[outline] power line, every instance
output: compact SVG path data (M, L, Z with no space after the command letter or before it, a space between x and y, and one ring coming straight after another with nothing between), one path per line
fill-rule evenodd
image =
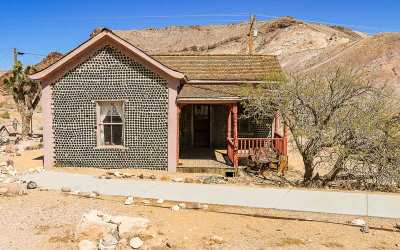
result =
M43 56L47 56L45 55L32 53L24 52L17 52L18 55L28 55Z

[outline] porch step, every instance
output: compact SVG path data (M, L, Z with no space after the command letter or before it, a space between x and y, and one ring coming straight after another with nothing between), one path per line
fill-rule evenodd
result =
M225 167L194 167L180 166L178 167L177 168L177 172L184 173L196 173L211 174L215 174L225 176L229 176L233 177L237 176L239 171L246 167L241 166L235 169L235 168L229 166Z

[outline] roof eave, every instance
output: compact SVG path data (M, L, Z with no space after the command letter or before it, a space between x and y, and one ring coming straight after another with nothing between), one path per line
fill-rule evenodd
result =
M107 30L103 31L87 41L76 48L73 51L50 66L34 74L30 75L30 79L40 80L49 76L54 72L60 69L64 65L72 61L76 57L80 55L85 51L91 48L97 44L110 39L128 50L141 59L149 63L153 67L163 72L170 77L176 79L187 79L184 73L179 72L171 69L163 65L153 58L140 50L131 44L122 39L111 32Z

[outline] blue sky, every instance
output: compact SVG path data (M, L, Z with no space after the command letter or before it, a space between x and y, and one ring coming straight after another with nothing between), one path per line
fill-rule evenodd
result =
M372 34L380 32L400 31L400 1L392 0L342 0L305 0L245 1L241 0L179 1L170 0L158 1L122 1L118 0L76 1L62 1L2 0L0 4L0 69L7 70L12 68L13 62L12 48L16 46L18 51L45 55L53 51L66 52L88 39L90 32L97 27L102 26L112 29L119 30L139 29L152 27L159 28L166 26L220 24L239 23L249 19L249 13L256 13L258 20L267 20L273 18L267 16L292 16L297 19L340 24L354 25L349 28ZM42 60L43 56L25 55L18 58L25 64L33 64ZM370 28L355 27L361 26Z

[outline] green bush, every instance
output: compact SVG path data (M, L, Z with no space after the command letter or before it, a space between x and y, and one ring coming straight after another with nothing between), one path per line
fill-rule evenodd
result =
M6 111L2 113L0 117L4 119L10 119L10 113L9 115L8 111Z

